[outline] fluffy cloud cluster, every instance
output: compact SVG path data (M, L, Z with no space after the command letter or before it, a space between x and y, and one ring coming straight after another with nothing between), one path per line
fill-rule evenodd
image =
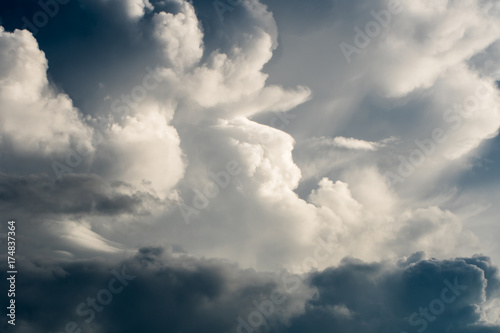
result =
M73 105L71 100L67 95L57 92L55 88L50 86L46 76L47 62L43 52L39 50L36 40L28 31L17 30L12 33L7 32L0 26L0 45L1 59L0 70L0 118L0 142L3 150L12 150L16 153L23 154L49 156L61 155L73 146L77 146L81 150L87 152L93 149L91 142L92 136L92 129L87 125Z

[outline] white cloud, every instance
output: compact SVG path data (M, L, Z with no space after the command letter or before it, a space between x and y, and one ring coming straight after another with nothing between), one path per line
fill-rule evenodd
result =
M121 250L118 244L114 244L91 230L89 225L85 223L70 221L63 221L65 222L53 223L45 223L46 227L51 229L52 233L61 240L63 244L70 247L74 250L87 250L98 252L116 253Z
M99 159L105 160L107 165L105 173L109 179L118 180L132 184L135 188L148 191L161 198L165 198L182 177L184 173L184 163L182 159L182 152L179 146L180 142L176 129L168 125L168 113L159 106L152 103L143 103L138 114L125 117L123 124L113 123L109 129L102 150L99 154Z
M178 0L174 1L180 5L180 13L174 14L162 12L155 14L153 20L155 28L155 36L163 47L163 51L165 59L174 69L181 71L194 65L199 62L203 53L203 43L202 39L203 35L200 28L193 6L187 2Z
M140 19L144 14L146 9L152 10L154 8L153 7L149 1L150 0L126 0L125 2L125 6L127 14L128 14L131 19L136 20Z
M394 18L393 26L388 32L386 37L381 39L369 52L378 59L378 66L370 68L371 76L383 94L394 97L402 96L418 88L430 88L437 79L451 68L462 63L494 42L500 36L500 26L496 18L499 10L498 5L492 2L450 2L446 0L432 2L428 1L416 1L404 4L403 12Z
M477 240L470 232L462 230L462 226L458 217L449 211L445 211L437 207L415 208L402 209L401 203L394 205L394 199L388 191L384 183L371 182L369 186L358 190L366 190L371 191L360 196L364 200L363 204L355 197L347 184L341 181L333 182L325 178L320 181L318 189L312 192L309 200L318 207L318 215L323 227L323 234L328 233L338 240L340 247L332 261L339 260L345 256L352 256L366 260L376 260L382 258L399 258L423 249L431 256L440 257L445 257L477 250ZM365 174L366 170L357 174ZM386 206L381 208L377 204Z
M39 50L37 42L30 32L17 30L12 33L6 32L0 26L0 139L4 145L12 145L13 150L21 154L31 154L45 156L57 154L61 155L65 153L73 146L77 146L81 150L87 152L92 151L92 129L87 126L67 95L61 93L57 93L53 87L49 85L46 74L47 68L47 61L43 52Z
M391 137L383 140L379 142L374 142L362 140L354 138L348 138L340 136L333 138L326 137L312 138L307 140L306 142L309 148L319 150L331 148L343 148L352 150L356 150L375 151L382 147L386 146L388 143L396 141L396 138Z

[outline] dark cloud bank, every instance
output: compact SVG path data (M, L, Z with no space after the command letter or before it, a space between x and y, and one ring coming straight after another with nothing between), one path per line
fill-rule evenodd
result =
M131 194L122 194L123 189L130 188L127 184L116 182L109 184L96 175L83 175L73 174L67 175L59 180L53 180L46 175L12 176L0 173L0 206L3 210L13 212L19 209L25 214L34 216L68 214L82 215L93 214L99 215L138 214L147 214L147 210L144 206L146 202L156 200L152 196L138 191Z
M243 270L232 264L223 261L194 259L165 249L164 248L141 248L134 257L116 264L98 260L64 263L58 265L39 262L23 262L23 273L17 283L18 323L11 332L81 332L158 332L350 332L500 332L500 328L481 324L480 306L498 297L500 292L500 282L497 270L487 257L479 256L447 260L423 259L420 253L396 264L384 263L366 263L353 259L346 259L338 266L300 278L286 274L259 273L252 270ZM292 313L291 307L304 287L297 282L303 279L313 291L313 295L306 300L300 313ZM2 318L2 325L6 328L6 319ZM277 302L271 307L270 298Z

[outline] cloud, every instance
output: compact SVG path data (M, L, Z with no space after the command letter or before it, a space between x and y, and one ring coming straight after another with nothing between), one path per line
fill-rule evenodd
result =
M342 148L354 150L360 150L375 151L379 146L379 144L375 142L371 142L357 139L353 138L337 137L333 138L319 137L321 138L314 138L310 140L312 145L318 149L325 147L327 148L330 147Z
M302 277L295 276L293 281L305 280L306 289L312 288L314 295L301 292L292 284L285 285L282 275L244 270L231 263L218 260L201 260L167 249L155 247L143 247L133 257L118 263L103 261L70 262L53 265L25 262L25 272L18 282L19 320L18 325L26 332L62 330L68 322L73 322L84 332L126 332L168 330L191 332L202 329L206 332L246 332L247 328L269 330L280 333L332 329L338 332L414 331L425 327L427 332L441 332L452 325L457 332L498 332L500 327L480 321L485 304L498 299L500 283L497 269L487 257L460 258L448 260L424 259L418 254L396 265L388 262L365 263L355 259L346 259L340 265ZM110 302L104 295L111 284L113 288L123 287L118 293L112 294ZM281 302L270 307L268 303L271 295L281 295ZM420 308L427 310L428 320L420 313ZM86 302L96 300L94 309ZM259 325L257 319L260 315L264 319Z
M0 100L1 119L0 126L1 135L0 139L3 149L11 149L21 155L25 154L47 156L61 155L72 147L77 145L81 151L93 151L92 140L92 129L88 126L74 107L70 99L67 95L56 92L54 88L50 86L46 76L47 66L47 61L43 53L38 48L37 42L29 32L17 30L12 33L7 32L0 26L1 61L0 66L0 85L1 89Z
M17 327L22 327L27 332L64 329L67 322L75 321L84 332L131 332L139 330L152 331L161 329L190 331L202 329L212 331L227 329L237 324L237 317L254 308L252 301L261 297L266 297L274 290L284 290L278 285L277 276L258 273L252 270L241 270L236 265L218 260L200 260L165 249L154 247L146 247L140 249L135 256L120 263L92 261L70 262L54 265L27 262L25 274L18 282L19 293L17 298L22 305L18 311L19 318ZM100 289L107 289L112 278L117 289L123 279L126 284L107 306L97 311L93 310L91 305L86 305L88 297L96 297ZM285 313L294 300L292 296L278 313ZM74 312L84 302L79 312ZM35 312L41 305L43 310ZM38 281L36 287L31 283ZM123 278L117 281L117 275ZM32 298L33 293L39 296Z
M23 213L35 216L47 215L51 216L66 215L97 215L148 214L147 206L154 202L154 197L143 192L137 192L131 191L130 187L123 183L107 183L100 177L96 175L80 175L74 174L68 175L56 181L45 175L11 176L0 174L0 204L3 210L11 213L21 208Z
M245 237L244 232L251 229L252 212L255 208L269 206L268 198L283 203L278 215L286 214L285 210L293 205L296 196L293 192L300 178L300 172L291 158L294 139L280 131L248 119L252 115L269 111L286 111L307 100L311 94L307 88L285 89L277 85L267 85L263 66L269 61L276 46L276 32L272 15L257 1L246 8L245 23L231 35L231 46L224 50L218 49L205 54L201 25L195 14L193 5L185 1L177 1L174 14L158 10L150 15L145 15L127 35L136 46L147 45L161 55L140 74L132 67L130 76L138 78L134 87L112 78L96 86L114 93L115 98L109 97L112 110L105 110L102 105L91 111L87 117L96 137L91 153L80 157L77 167L70 165L71 172L93 174L95 187L86 192L84 188L74 188L74 198L54 184L54 192L62 197L60 202L48 200L37 189L37 182L51 184L51 180L29 176L23 179L35 183L15 191L10 184L9 193L37 199L39 211L54 219L44 222L51 226L66 222L73 231L82 227L128 249L131 238L119 230L126 225L138 230L143 226L166 218L170 222L157 225L161 232L140 236L145 238L165 232L167 240L182 237L176 232L185 233L175 226L184 221L171 216L179 212L172 203L188 202L193 189L206 187L210 174L224 169L228 161L235 160L243 167L244 179L238 179L242 187L237 189L240 200L244 188L251 189L255 205L243 208L249 213L247 221L232 224L235 245ZM213 209L220 212L220 206L227 198L228 192L218 197L201 216L212 230L213 237L222 237L216 223L228 224L228 217L220 221L204 216ZM293 234L294 230L312 230L307 226L302 226L297 218L293 227L284 238L291 241L289 245L283 244L274 251L291 258L283 248L292 249L298 234L300 239L310 232ZM94 13L98 18L116 4L92 2L84 11ZM52 246L55 251L64 250L78 256L82 251L61 240ZM275 247L279 240L269 236L258 258L266 258L265 250ZM85 184L76 175L66 174L63 178L63 184ZM71 146L58 147L63 156L55 162L67 163ZM23 200L14 203L11 199L7 205L20 216ZM188 247L203 245L202 252L212 247L207 241L199 242L187 241ZM59 239L53 227L42 233L46 238ZM105 214L122 218L119 224L103 220ZM146 86L148 75L153 77L158 84L153 90ZM234 253L241 256L246 252L251 255L248 262L256 262L252 255L242 248ZM281 218L274 230L277 236L285 221ZM82 221L74 221L65 214L84 216ZM96 44L109 51L113 47L98 40ZM37 161L38 165L54 162L50 157ZM89 81L81 81L81 91L88 90ZM258 246L260 241L248 240L248 246ZM201 148L214 154L198 154ZM117 198L114 209L105 210ZM239 201L237 206L244 207L247 201ZM220 249L214 248L214 253L228 246L223 243ZM263 214L262 224L271 216ZM113 184L121 184L114 194ZM44 120L50 123L52 118L48 114ZM137 97L139 92L146 92L142 98ZM271 258L273 264L282 259ZM230 212L229 216L239 213L235 210ZM110 28L118 30L114 22ZM106 204L100 204L100 200L108 200ZM139 212L151 213L146 217Z
M191 67L200 61L203 54L202 41L203 35L198 22L193 6L187 2L181 1L175 1L180 7L180 12L174 15L170 13L162 12L155 14L153 21L155 28L155 36L163 47L164 57L172 67L182 69Z
M151 10L154 8L151 3L147 0L128 0L126 1L125 2L125 6L129 17L135 20L139 19L145 14L146 8L147 10Z
M305 313L293 320L285 332L298 332L302 330L319 330L332 329L339 332L378 332L382 331L395 332L410 331L443 332L451 327L458 332L497 332L500 328L480 321L480 316L483 306L493 299L498 298L498 271L486 257L477 256L472 258L460 258L440 261L434 259L405 263L397 267L384 263L365 263L355 260L344 260L341 265L312 275L311 285L318 288L318 296L308 302ZM347 309L352 316L338 316L335 309Z
M183 176L184 170L183 154L179 146L180 142L177 132L168 122L168 114L169 110L165 110L157 104L150 104L144 103L139 107L140 111L135 115L125 116L121 124L115 123L105 130L104 142L96 157L97 163L103 163L103 174L109 179L128 183L159 198L165 198Z
M307 200L317 207L318 232L331 235L341 245L331 259L331 264L340 261L343 257L351 255L364 260L379 260L379 258L398 258L423 249L429 252L432 256L445 257L458 253L466 253L477 250L477 239L469 232L463 229L457 216L451 212L435 207L428 207L415 209L409 208L405 209L395 204L395 198L390 195L385 184L381 182L379 176L372 169L372 179L366 178L369 182L368 188L378 190L374 192L366 192L364 187L358 187L354 193L350 188L348 184L341 181L333 182L324 177L319 183L319 188L312 192ZM370 170L360 170L361 174L369 175Z
M376 76L382 92L387 95L395 97L407 94L415 89L432 87L435 81L453 67L462 63L483 50L497 39L500 32L498 24L494 19L494 13L498 10L497 5L489 1L483 2L463 3L440 1L433 3L422 1L403 5L402 13L394 17L394 29L389 30L387 36L376 43L380 46L372 51L375 56L385 60L382 65L372 68L374 80Z

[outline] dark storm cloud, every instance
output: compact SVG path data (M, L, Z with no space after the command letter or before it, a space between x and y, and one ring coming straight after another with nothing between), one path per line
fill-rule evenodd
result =
M83 332L118 332L122 333L135 332L223 332L233 325L240 311L250 310L252 300L269 294L275 287L275 282L264 274L258 274L251 270L240 270L236 267L216 260L205 261L187 258L177 259L170 252L160 248L142 248L134 258L117 265L96 261L74 262L56 267L47 267L42 263L25 264L23 274L19 276L17 300L19 307L17 328L26 323L27 332L61 332L69 321L77 323ZM101 298L100 290L122 290L115 293L111 302L96 311L92 311L92 306L85 305L88 298ZM80 315L76 312L78 306Z
M312 331L317 332L329 331L340 332L449 332L500 332L500 327L490 327L479 324L478 306L484 302L484 298L489 299L498 296L500 291L497 267L492 266L489 258L476 256L472 258L460 258L453 260L424 260L398 268L376 263L368 264L354 260L345 260L338 268L331 268L311 276L311 285L318 289L317 298L308 302L305 314L294 319L287 333Z
M201 260L178 255L162 248L141 248L135 257L116 265L98 261L75 262L48 267L41 262L24 264L25 270L18 283L18 322L25 328L24 332L63 331L68 322L73 322L84 332L217 332L238 332L238 317L245 319L255 308L254 301L260 301L276 290L281 290L277 274L258 273L252 270L243 270L229 263L215 260ZM254 329L282 333L305 332L424 332L500 332L500 328L478 324L477 306L499 295L500 289L497 270L486 257L461 258L452 260L420 260L416 257L398 266L385 263L365 263L351 259L344 260L340 266L309 275L309 285L317 290L316 295L306 303L305 312L295 316L288 322L275 314L270 315L265 323ZM286 294L287 302L279 306L285 308L294 295ZM99 299L108 303L106 296L113 295L108 304L99 303ZM240 326L239 332L250 332L254 328L246 329ZM92 310L92 299L97 299L96 310ZM440 310L441 302L445 308ZM112 289L116 293L106 292ZM411 316L413 325L409 322Z
M11 176L0 173L0 208L5 212L23 211L25 213L37 215L80 214L114 215L123 214L147 214L146 204L156 199L147 193L137 192L130 194L123 194L123 190L128 189L128 185L120 183L107 184L103 179L95 175L82 175L70 174L66 175L60 180L54 180L45 175Z

